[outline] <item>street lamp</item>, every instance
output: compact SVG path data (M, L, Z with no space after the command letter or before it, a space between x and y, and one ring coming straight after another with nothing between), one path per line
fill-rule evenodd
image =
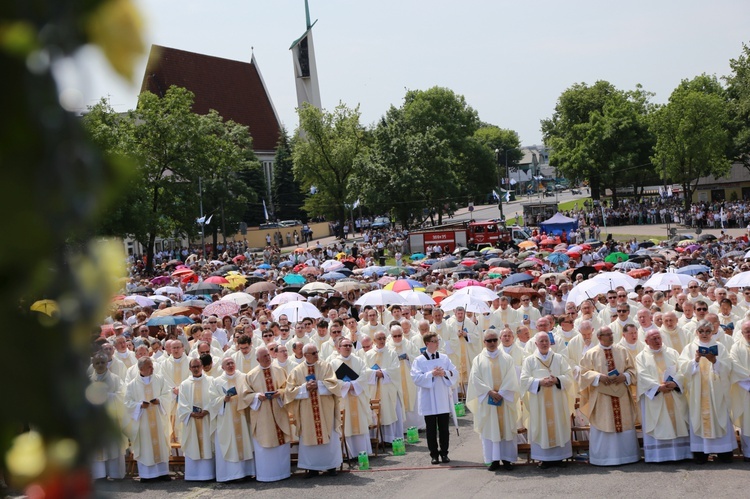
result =
M502 221L504 218L502 202L502 185L501 181L500 160L500 148L495 150L497 165L498 187L498 206L500 213L500 217ZM506 153L506 159L507 155ZM507 158L506 162L507 163Z

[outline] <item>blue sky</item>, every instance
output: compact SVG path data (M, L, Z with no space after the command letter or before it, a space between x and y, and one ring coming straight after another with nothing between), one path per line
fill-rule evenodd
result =
M702 73L728 75L730 59L740 55L743 42L750 43L750 3L746 0L681 0L613 2L596 1L382 0L310 0L311 18L319 20L313 31L323 108L333 109L340 101L352 107L359 105L364 125L377 121L391 105L399 106L407 89L426 89L439 84L463 95L484 121L517 131L524 145L541 143L540 120L551 116L558 96L574 83L605 79L622 89L633 89L638 82L647 90L655 93L654 102L665 102L679 81ZM296 99L290 44L305 31L304 0L136 0L146 23L145 42L201 53L249 62L252 48L280 119L291 132L297 126ZM107 95L118 112L134 107L146 62L146 53L135 69L135 82L130 85L112 73L96 49L84 48L73 63L60 69L62 88L81 94L74 107L84 108Z

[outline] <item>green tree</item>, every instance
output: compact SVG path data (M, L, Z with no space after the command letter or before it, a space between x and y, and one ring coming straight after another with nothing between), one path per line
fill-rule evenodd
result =
M352 204L358 197L349 190L349 183L359 170L359 157L366 152L366 133L359 120L360 114L359 107L351 109L340 103L331 113L306 104L298 109L300 121L293 146L294 176L304 190L309 192L312 186L318 191L305 199L304 208L309 214L325 214L339 222L341 228L346 220L346 211L345 204Z
M592 87L581 82L564 91L558 100L553 117L541 121L545 144L553 150L549 161L559 168L567 178L584 179L589 180L593 199L599 199L604 188L610 188L615 194L617 186L632 185L633 178L638 178L639 172L647 171L648 156L653 139L650 134L646 118L651 109L648 99L651 95L638 86L634 92L620 91L607 81L597 81Z
M663 178L669 178L681 185L685 196L685 209L689 208L700 177L711 175L719 177L727 173L732 165L727 156L730 143L730 135L725 125L729 117L729 109L724 90L715 77L703 74L691 80L683 80L670 96L668 103L654 112L651 121L652 130L657 138L652 161Z
M731 157L740 162L750 171L750 46L743 44L743 50L739 57L730 60L731 74L725 78L727 85L727 95L729 100L730 122L729 122L733 140Z
M495 158L500 176L504 178L508 176L505 171L506 164L509 172L514 172L518 169L517 164L523 157L523 153L521 150L521 142L517 132L509 129L503 129L497 126L488 124L484 124L474 133L474 139L491 151ZM510 189L510 185L505 185L501 188L508 190Z
M298 182L295 180L293 168L294 164L291 149L290 139L286 129L282 128L275 156L272 191L276 218L280 220L301 220L306 218L302 209L305 197Z
M241 216L242 207L253 196L246 188L235 182L237 173L252 171L257 162L252 151L250 138L246 128L230 122L226 124L216 112L203 116L192 112L193 94L184 88L171 86L162 99L148 91L141 94L136 109L115 117L113 110L103 101L94 106L82 121L92 137L109 155L119 161L128 163L133 172L126 197L115 209L108 212L100 229L103 235L132 236L147 249L147 273L152 272L154 244L157 237L196 236L200 230L196 220L200 212L198 180L205 180L208 211L218 210L223 198L225 202L225 214L229 213L233 221ZM226 199L235 195L238 199Z
M358 177L356 184L361 191L366 205L379 211L392 211L406 227L414 219L421 221L425 209L431 217L436 214L440 224L447 205L483 197L488 192L487 177L495 178L496 165L493 152L473 137L480 124L476 111L468 105L463 97L446 88L434 87L427 90L408 91L400 108L391 107L377 125L373 133L374 143L370 154L363 162L363 174Z

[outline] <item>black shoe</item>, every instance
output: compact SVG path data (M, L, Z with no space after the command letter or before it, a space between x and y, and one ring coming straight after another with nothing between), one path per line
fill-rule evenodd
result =
M327 470L326 474L329 476L337 476L338 474L338 473L335 467L331 469Z
M503 460L502 463L503 463L503 467L506 471L510 471L514 469L514 464L509 461L505 460Z
M438 458L436 457L432 457L431 459L431 463L432 465L436 465L440 464L440 462Z
M543 462L545 461L541 462L536 466L540 469L545 470L551 468L552 466L551 462Z
M694 463L700 465L706 464L708 460L708 455L704 453L696 452L698 453L694 453Z
M718 461L724 464L731 464L733 461L733 453L734 452L730 451L729 452L719 453L718 456Z
M560 468L567 468L568 464L566 461L562 460L560 461L556 461L555 460L554 465Z
M171 482L172 480L172 479L170 475L163 475L158 477L154 480L158 481L167 482Z
M498 461L494 461L489 465L488 470L491 471L496 471L500 469L500 462Z
M308 470L304 476L303 478L307 479L319 476L319 471L315 470Z
M449 463L451 462L450 458L446 455L442 456L441 455L442 463Z

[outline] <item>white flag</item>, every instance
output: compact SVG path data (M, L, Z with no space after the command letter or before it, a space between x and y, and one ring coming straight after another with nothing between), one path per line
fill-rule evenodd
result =
M353 209L357 208L360 204L360 200L358 198L354 203L352 207L352 209Z
M196 223L200 225L205 223L205 216L202 217L196 219Z
M494 199L499 200L497 199L501 199L500 198L497 192L493 189L492 194L493 192Z
M205 222L206 225L210 224L210 222L212 218L213 215L211 215Z
M263 204L264 214L266 222L267 222L269 218L266 206L265 200L263 198Z
M667 197L671 197L673 196L673 192L671 186L668 186L667 195Z
M510 201L510 191L506 191L505 197L505 201L508 202Z

